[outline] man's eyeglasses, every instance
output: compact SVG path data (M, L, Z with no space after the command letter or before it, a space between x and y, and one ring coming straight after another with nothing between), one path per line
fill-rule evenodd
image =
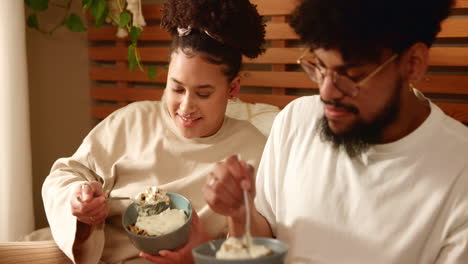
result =
M305 55L310 51L306 50L304 53L297 61L301 66L310 79L315 82L320 86L324 81L327 76L331 74L332 81L335 87L341 91L345 96L356 97L359 93L359 89L362 84L374 76L378 73L387 65L398 57L398 54L395 54L383 63L377 67L365 77L360 80L356 82L346 75L342 75L335 71L321 67L316 64L305 58Z

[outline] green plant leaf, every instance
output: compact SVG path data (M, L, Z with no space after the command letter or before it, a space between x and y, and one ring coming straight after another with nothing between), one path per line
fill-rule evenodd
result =
M137 45L136 44L141 34L142 30L140 28L134 27L132 25L132 27L130 31L130 35L131 41L133 45Z
M31 28L39 30L39 25L37 15L38 14L34 13L30 15L29 15L27 19L27 25L30 29Z
M90 7L93 3L95 1L91 0L82 0L82 6L83 12L90 8Z
M43 11L47 9L48 9L49 0L24 0L27 5L32 9L36 11Z
M102 25L103 24L108 13L108 9L107 5L106 0L92 0L92 2L90 6L91 14L93 17L95 22L95 26L98 27Z
M130 71L133 71L138 65L138 63L136 53L136 46L132 44L128 46L128 59L129 67Z
M81 19L77 14L73 13L67 18L66 18L64 22L68 29L74 32L82 32L86 31L86 29Z
M155 66L152 65L148 67L148 77L153 81L157 80L155 78L156 74L156 70Z
M120 13L119 22L119 27L122 28L126 27L129 23L131 20L131 14L125 10Z

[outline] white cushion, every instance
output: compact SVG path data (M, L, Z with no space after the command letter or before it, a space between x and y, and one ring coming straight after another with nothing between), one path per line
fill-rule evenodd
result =
M278 107L273 105L260 103L248 103L238 99L235 100L229 100L226 112L226 115L230 117L242 120L246 120L250 122L266 136L268 136L273 123L274 119L280 110Z

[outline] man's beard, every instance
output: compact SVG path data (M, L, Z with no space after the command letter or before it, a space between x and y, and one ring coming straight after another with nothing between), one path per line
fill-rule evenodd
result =
M383 130L397 119L399 112L399 97L403 84L401 79L399 79L396 84L395 91L390 100L385 106L378 116L370 123L365 123L359 120L353 126L349 131L339 134L335 134L330 128L327 117L323 115L317 124L316 129L318 129L320 137L323 141L331 143L335 149L344 148L349 157L354 158L368 151L371 146L380 142L383 134ZM338 102L324 102L324 103L347 108L351 107L344 106ZM348 109L356 114L360 114L358 109Z

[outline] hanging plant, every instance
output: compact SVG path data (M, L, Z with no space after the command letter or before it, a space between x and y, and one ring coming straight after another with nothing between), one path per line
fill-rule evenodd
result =
M137 68L144 72L146 72L142 64L138 50L138 40L146 23L142 14L142 9L141 0L81 0L82 9L84 13L88 12L92 18L95 27L100 27L106 22L118 27L116 37L123 38L130 37L130 43L128 47L128 60L130 72ZM79 15L71 11L71 5L74 0L24 0L26 4L32 11L27 18L27 26L45 34L53 34L58 28L65 27L74 32L83 32L88 30ZM38 17L38 13L48 10L49 6L52 6L63 9L63 15L57 24L49 28L45 28L40 22ZM154 66L148 66L146 71L150 79L154 81L156 71Z

